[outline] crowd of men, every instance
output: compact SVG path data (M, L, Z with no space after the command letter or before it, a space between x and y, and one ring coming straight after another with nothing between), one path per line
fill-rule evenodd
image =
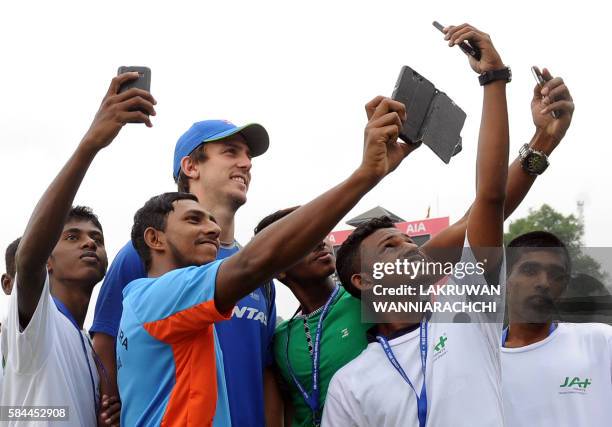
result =
M237 126L225 120L196 121L175 143L173 173L178 189L152 197L135 213L131 237L108 266L102 225L90 208L71 204L96 154L110 145L126 123L152 124L156 102L149 92L136 88L119 93L121 85L138 77L134 72L115 76L86 135L36 205L22 237L8 245L2 288L11 297L8 317L1 323L2 381L0 407L68 408L68 417L58 425L85 426L358 426L481 427L498 426L607 426L612 413L612 326L560 322L554 317L555 303L563 294L573 271L566 245L555 235L539 230L516 237L504 250L503 223L519 205L543 170L524 160L530 152L548 160L570 126L574 105L565 82L544 69L545 84L534 88L531 110L535 128L533 138L510 165L505 65L488 35L465 23L443 31L450 47L468 41L482 53L480 59L469 56L471 69L490 78L482 87L483 105L477 150L475 195L461 219L419 247L388 218L377 218L358 226L335 254L326 236L356 204L419 147L397 139L406 117L405 105L380 95L368 103L362 161L346 179L301 207L283 207L260 221L250 242L243 247L235 240L235 213L246 203L253 158L264 154L269 146L268 134L260 124ZM410 321L384 317L375 323L362 322L362 301L372 294L374 280L368 265L400 259L427 259L454 263L472 261L484 263L481 279L504 290L497 301L507 305L507 329L503 316L472 318L470 323L443 322L433 313L422 313ZM301 305L292 318L276 325L274 278L289 288ZM82 330L94 286L103 279L90 331ZM55 425L53 421L3 414L8 425ZM450 276L445 284L461 286L463 280ZM465 177L467 189L474 177Z

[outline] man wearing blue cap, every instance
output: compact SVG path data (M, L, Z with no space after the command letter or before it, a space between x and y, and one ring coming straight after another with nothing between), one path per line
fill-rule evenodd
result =
M245 203L251 177L251 159L264 153L269 145L268 133L260 124L250 124L239 127L225 120L205 120L194 124L178 140L175 147L173 167L173 176L179 191L189 192L197 196L201 205L214 215L221 228L219 249L217 259L223 259L237 252L241 248L234 238L234 219L236 211ZM273 362L270 345L274 331L276 315L274 286L266 284L239 301L233 311L231 319L215 326L223 356L224 370L232 424L243 426L265 426L264 411L263 384L264 369ZM103 390L104 394L117 393L115 343L122 312L122 293L125 286L133 280L146 277L144 265L130 241L120 250L108 271L97 300L93 325L90 331L94 336L94 346L110 374L109 390Z

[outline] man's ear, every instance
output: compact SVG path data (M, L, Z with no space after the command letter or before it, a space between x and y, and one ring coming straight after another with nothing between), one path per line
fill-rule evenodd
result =
M146 245L150 248L151 252L163 252L166 246L165 235L163 231L157 230L152 227L148 227L144 232L144 240Z
M182 158L180 163L181 167L181 172L191 179L197 180L199 178L200 174L199 168L197 168L197 162L195 162L188 156Z
M10 295L12 290L12 286L13 278L7 274L6 273L1 275L1 282L2 288L4 292L6 295Z
M366 292L372 289L374 283L370 279L369 275L365 273L356 273L351 276L351 282L354 287L358 289L361 293Z

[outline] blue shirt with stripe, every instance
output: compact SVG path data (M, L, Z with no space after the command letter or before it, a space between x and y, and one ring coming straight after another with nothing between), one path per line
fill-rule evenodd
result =
M174 270L158 278L143 278L134 280L123 289L124 305L117 343L117 365L119 390L122 398L121 424L125 426L140 426L161 425L176 381L176 365L172 346L153 337L143 326L147 323L167 319L174 315L183 315L187 310L204 302L214 300L216 274L221 260L198 267L191 267ZM213 329L214 338L215 366L205 367L216 370L217 393L213 427L231 427L230 412L224 373L223 357L216 334ZM204 327L199 321L197 325L190 325L190 333L198 333L192 326ZM179 420L168 419L171 423Z
M265 426L263 390L263 368L272 364L273 358L271 345L275 327L276 314L274 285L270 284L270 302L264 286L257 289L237 303L231 319L214 325L223 357L226 384L232 421L234 426L259 427ZM146 277L144 265L130 241L118 253L112 263L103 282L96 304L94 320L90 333L101 332L116 338L122 311L122 293L125 286L133 280ZM217 259L225 259L240 250L236 246L230 249L221 247L218 253Z

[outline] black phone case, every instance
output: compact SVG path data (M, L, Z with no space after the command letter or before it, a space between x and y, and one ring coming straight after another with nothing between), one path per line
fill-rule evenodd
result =
M126 72L139 72L139 78L125 83L120 87L119 92L120 93L132 88L138 88L150 92L151 74L150 68L141 66L121 66L118 70L118 75Z
M400 138L409 143L423 143L429 146L436 155L446 163L449 163L451 157L460 152L462 148L460 134L466 118L465 112L459 107L444 93L439 91L430 81L414 70L407 66L403 66L393 91L392 98L403 103L406 107L407 113L407 119L400 133Z
M400 133L403 140L407 142L417 143L421 142L421 129L426 118L429 106L436 91L434 85L418 73L409 67L403 66L395 86L392 96L393 99L401 102L405 105L407 114L407 119Z
M426 121L423 127L422 142L426 145L443 161L448 164L453 156L460 152L462 148L460 134L466 118L466 114L443 92L438 92L432 101Z

